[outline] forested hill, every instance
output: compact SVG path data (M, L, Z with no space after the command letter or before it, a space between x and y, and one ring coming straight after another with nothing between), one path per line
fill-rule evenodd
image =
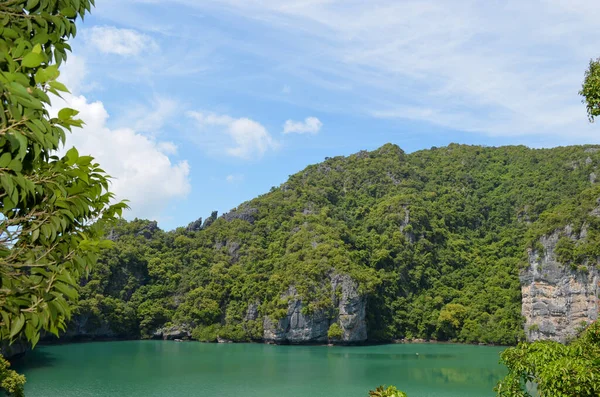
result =
M286 183L222 216L213 215L171 232L163 232L152 222L140 220L118 223L106 233L116 246L105 253L81 291L82 300L70 334L151 338L161 326L190 330L195 339L262 340L266 334L264 327L287 317L306 328L328 325L330 339L339 338L348 318L338 302L350 302L351 288L343 290L333 282L335 275L348 275L355 283L355 292L364 301L368 340L413 338L511 344L524 337L518 274L526 262L527 247L533 247L540 236L595 207L600 190L595 183L600 154L597 147L583 146L535 150L521 146L491 147L455 145L405 154L398 146L388 144L375 151L331 158L291 176ZM588 238L596 238L596 224L590 226ZM360 308L354 309L352 321L361 316ZM300 306L291 309L291 301Z

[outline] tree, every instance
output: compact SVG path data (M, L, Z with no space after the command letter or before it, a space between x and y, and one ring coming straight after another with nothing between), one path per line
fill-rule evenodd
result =
M595 117L600 116L600 58L590 60L589 66L585 73L584 81L579 94L584 97L583 102L586 104L589 121L594 123Z
M23 388L25 381L25 377L17 373L13 370L9 370L10 364L0 355L0 390L4 390L10 395L14 397L22 397L24 394Z
M556 396L573 397L588 397L600 395L600 324L596 322L591 325L573 342L566 346L554 341L539 341L532 343L522 343L515 347L509 348L501 354L501 361L507 366L509 373L496 387L497 395L505 397L529 397L531 389L536 388L539 396L544 397Z
M71 46L66 42L76 34L75 22L91 10L94 0L10 0L0 2L0 307L0 342L6 343L21 339L36 345L42 329L57 334L63 330L77 296L76 286L80 278L94 264L99 250L109 244L101 239L102 224L119 216L127 205L122 202L111 204L113 196L109 191L109 177L90 156L81 156L74 147L61 157L56 154L65 142L66 132L83 124L74 109L66 108L59 111L57 117L50 117L51 94L59 96L61 92L68 92L66 87L57 81L60 66L66 59Z

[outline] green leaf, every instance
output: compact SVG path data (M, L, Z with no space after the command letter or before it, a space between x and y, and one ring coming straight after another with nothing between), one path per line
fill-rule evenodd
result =
M25 318L23 314L20 314L12 324L9 338L12 339L20 332L23 327L25 323Z
M32 243L33 243L39 238L40 230L41 229L37 228L32 232Z
M46 61L46 56L42 53L38 53L32 52L24 56L21 63L21 64L26 67L30 68L34 68L39 66L44 62Z
M0 168L5 168L8 166L12 159L10 153L6 152L0 156Z
M64 15L69 18L75 18L77 14L76 10L72 7L68 7L61 9L60 13L61 12Z
M79 111L69 108L64 108L60 110L58 114L58 118L63 121L66 121L79 114Z
M8 168L16 172L21 172L22 170L22 162L16 159L14 159L8 164Z
M28 140L27 138L24 134L18 133L15 136L19 143L19 158L22 159L24 158L27 152L28 146Z
M34 8L38 5L40 0L29 0L26 5L26 9L30 10Z
M72 300L75 300L77 297L77 291L73 288L63 283L59 282L55 284L56 289L58 290Z
M77 159L78 161L79 155L78 150L74 147L72 147L72 148L68 150L65 156L67 160L67 164L70 166L71 166L76 163Z
M63 84L57 81L53 81L48 83L51 88L55 90L60 92L64 92L68 93L70 92L67 87Z
M35 81L39 84L43 84L49 81L53 81L59 77L60 73L58 69L57 65L51 65L45 68L39 68L35 75Z

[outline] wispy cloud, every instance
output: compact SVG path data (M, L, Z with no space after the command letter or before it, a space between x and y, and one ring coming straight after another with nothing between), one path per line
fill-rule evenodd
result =
M314 117L307 117L303 122L299 121L287 120L284 125L283 132L285 134L289 134L293 133L300 134L310 134L315 135L320 131L323 124L318 118Z
M183 105L179 103L176 99L163 95L158 95L154 94L147 103L142 104L138 103L132 104L128 104L116 123L119 126L129 126L139 131L156 135L164 128L166 123L174 119L181 116Z
M219 115L214 113L193 111L186 114L196 122L198 130L195 141L205 148L211 151L217 150L223 154L230 156L248 160L262 157L267 151L276 149L280 146L272 137L264 126L258 122L248 118L236 118L226 115Z
M131 29L122 29L112 26L95 26L85 32L85 36L94 47L105 54L114 54L124 56L137 56L144 52L151 52L158 49L158 44L149 36Z
M244 175L238 174L231 174L226 176L225 181L231 184L243 181L244 179Z
M588 59L598 55L600 3L587 1L534 0L530 1L510 0L501 3L454 0L405 1L377 0L368 2L325 0L215 0L204 2L178 0L181 4L210 11L215 9L245 19L250 23L279 33L252 45L254 51L282 70L326 91L343 91L341 102L352 102L347 111L355 112L357 108L365 114L377 117L423 120L455 129L497 135L554 134L565 136L598 134L586 124L585 113L577 93Z

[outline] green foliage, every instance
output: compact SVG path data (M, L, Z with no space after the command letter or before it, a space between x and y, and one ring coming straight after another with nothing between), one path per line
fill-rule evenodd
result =
M219 335L220 330L221 326L218 324L214 324L207 326L199 326L195 328L192 332L192 339L202 342L216 342Z
M560 262L564 264L568 264L572 263L575 259L575 244L572 240L567 237L562 236L558 241L555 248L555 253L557 258Z
M328 338L331 340L338 340L342 339L343 335L343 331L341 327L340 327L338 323L335 323L331 324L328 330Z
M509 397L522 396L531 396L531 390L534 384L537 388L537 392L540 397L552 397L556 396L571 397L588 397L600 395L600 324L596 322L589 326L577 339L567 346L551 341L540 341L528 344L523 343L504 351L501 356L501 361L508 367L509 373L496 387L497 395Z
M369 393L369 397L407 397L407 394L398 390L396 387L392 386L385 388L385 386L378 386L375 390L371 390Z
M0 390L4 390L9 396L14 397L20 397L24 396L24 385L26 380L24 376L17 373L13 370L10 370L10 363L0 354Z
M84 303L77 312L95 324L103 324L127 337L148 337L167 322L202 329L217 323L231 340L260 340L265 315L276 321L286 316L289 304L287 294L292 285L303 302L302 314L323 313L335 324L341 290L332 291L330 279L334 274L347 274L357 282L360 292L367 297L368 336L372 340L415 338L512 345L524 339L519 272L527 263L527 249L542 253L540 238L558 231L565 239L557 253L573 260L564 265L587 266L600 256L600 221L593 215L600 188L589 181L600 160L598 147L584 146L534 150L519 146L495 148L454 145L406 154L395 145L386 145L376 151L329 159L291 176L288 181L271 192L245 203L224 216L211 215L210 221L165 233L149 221L117 222L108 226L106 232L114 241L114 247L103 254L89 281L79 290ZM571 244L569 236L579 236L584 224L587 237ZM110 317L103 301L120 309ZM570 234L563 229L570 224Z
M35 346L43 329L55 334L64 329L71 312L71 305L76 302L78 281L91 269L101 249L109 246L110 242L101 240L103 222L114 220L126 206L122 203L109 205L113 196L108 190L109 178L91 156L81 156L74 147L61 158L55 154L65 142L65 132L83 124L76 118L78 111L69 108L60 110L57 117L50 117L48 110L51 104L49 95L68 91L58 80L60 64L66 59L70 47L67 41L76 35L75 21L93 7L93 0L14 0L0 2L0 273L0 340L11 342L19 338L26 339Z
M600 58L590 60L589 66L585 73L584 81L579 94L584 97L583 101L586 105L589 121L593 122L596 116L600 116Z

